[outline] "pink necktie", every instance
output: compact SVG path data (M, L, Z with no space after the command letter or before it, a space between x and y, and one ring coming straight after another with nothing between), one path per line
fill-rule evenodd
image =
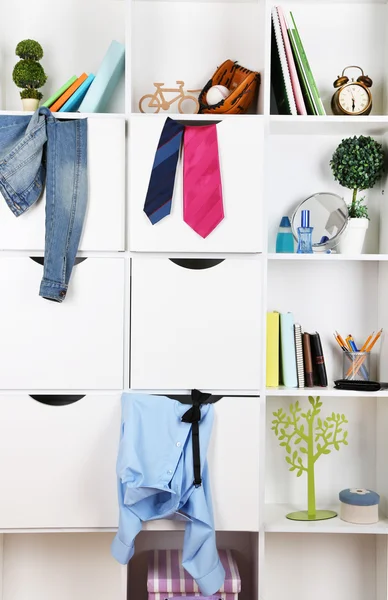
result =
M208 236L224 218L221 177L219 161L217 133L216 124L207 126L186 126L184 133L183 213L184 221L204 239Z

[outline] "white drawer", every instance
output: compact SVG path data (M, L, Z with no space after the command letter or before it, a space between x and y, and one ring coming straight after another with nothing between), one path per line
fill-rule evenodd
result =
M213 430L209 448L208 457L215 525L217 531L259 531L259 426L260 398L224 397L214 405L215 409L215 417Z
M93 118L88 118L88 185L89 191L88 204L83 233L79 250L124 250L125 173L125 120L117 118ZM43 196L29 211L17 218L13 215L0 193L0 249L12 249L43 250L45 231L45 191Z
M96 258L78 259L79 263L74 266L67 296L63 303L51 302L39 296L39 288L44 266L27 257L0 257L0 389L121 389L123 385L123 321L124 299L124 258Z
M231 116L219 122L217 126L225 218L207 238L203 239L183 221L182 160L178 164L171 214L156 225L152 225L143 211L144 204L156 149L166 116L156 115L149 118L139 115L131 118L130 145L130 229L129 242L131 251L202 252L262 252L262 201L259 183L262 179L263 147L263 135L262 124L255 119L244 118Z
M115 527L117 523L117 503L115 467L118 447L120 420L120 395L31 396L23 395L0 395L0 463L1 483L0 506L0 528L52 528ZM66 405L60 405L61 402L73 402Z
M220 259L190 259L144 258L136 257L132 263L132 309L131 332L132 345L131 360L131 387L135 389L189 389L256 390L260 387L261 293L260 286L261 260L253 257Z

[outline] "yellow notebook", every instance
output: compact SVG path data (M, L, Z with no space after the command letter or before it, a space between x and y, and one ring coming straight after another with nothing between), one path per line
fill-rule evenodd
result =
M267 312L267 328L266 351L266 387L275 387L279 386L279 312Z

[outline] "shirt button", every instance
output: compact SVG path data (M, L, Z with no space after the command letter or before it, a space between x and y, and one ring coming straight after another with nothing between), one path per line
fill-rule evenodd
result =
M178 441L176 444L177 447L180 447L181 445L180 441L179 443Z

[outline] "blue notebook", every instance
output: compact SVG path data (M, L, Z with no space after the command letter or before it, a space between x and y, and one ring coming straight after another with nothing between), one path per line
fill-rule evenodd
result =
M59 110L58 112L76 112L78 109L88 90L95 77L92 73L87 78L81 85L70 97L66 102Z
M282 382L285 387L298 387L297 372L295 347L294 332L294 318L292 313L280 313L280 346L281 362Z
M85 96L79 108L79 112L103 112L124 71L125 61L125 49L124 45L114 40L111 44L100 66L96 75Z

